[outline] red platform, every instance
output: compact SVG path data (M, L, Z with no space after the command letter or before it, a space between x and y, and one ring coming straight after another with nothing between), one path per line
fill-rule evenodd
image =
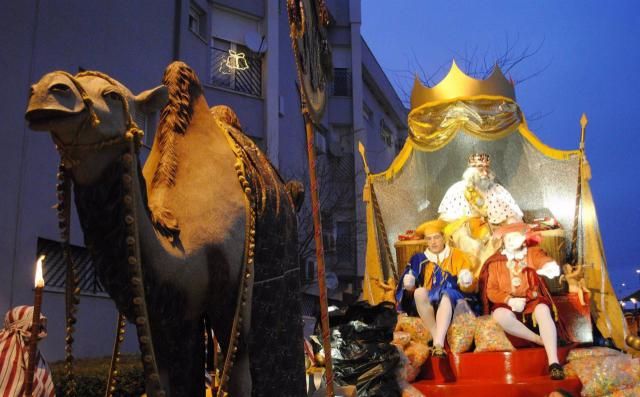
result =
M470 396L475 397L542 397L555 390L561 388L571 393L576 397L580 395L581 383L577 378L570 378L560 381L551 380L548 375L546 353L542 347L519 349L513 352L494 352L450 354L447 359L430 358L424 365L418 380L412 384L425 395L431 397L445 396L452 397ZM569 350L575 346L559 348L559 359L563 364Z

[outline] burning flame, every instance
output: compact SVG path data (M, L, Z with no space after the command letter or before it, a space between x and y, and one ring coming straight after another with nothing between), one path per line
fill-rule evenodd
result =
M44 282L42 265L45 258L45 257L46 256L42 255L38 258L36 266L35 283L35 287L38 288L43 288L44 286Z

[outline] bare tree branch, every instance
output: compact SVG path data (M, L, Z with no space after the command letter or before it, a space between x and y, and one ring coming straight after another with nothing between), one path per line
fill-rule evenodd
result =
M523 72L522 66L532 59L539 55L545 43L545 37L537 44L523 44L519 34L514 38L505 33L503 48L494 55L490 54L490 47L483 51L477 45L471 48L465 47L462 52L453 52L454 58L458 64L469 76L480 79L485 79L489 77L497 65L507 77L511 79L515 85L519 85L540 75L550 67L552 60L548 61L545 65L527 74ZM443 74L443 70L447 70L450 64L448 60L439 66L431 73L427 73L413 50L407 62L408 70L384 69L394 81L404 105L410 107L410 98L414 76L417 74L424 84L431 87L436 84L435 79ZM538 120L548 115L548 112L538 112L528 115L527 119L531 121Z

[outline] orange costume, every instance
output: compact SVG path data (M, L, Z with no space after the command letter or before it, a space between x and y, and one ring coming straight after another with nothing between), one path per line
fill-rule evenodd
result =
M480 287L484 312L488 314L501 307L511 310L507 302L511 298L526 298L526 303L522 315L522 321L526 322L525 315L531 315L538 304L543 303L551 309L558 328L558 334L562 340L570 340L564 324L557 314L557 310L550 293L544 281L536 272L546 264L554 260L550 257L539 246L527 247L527 255L518 265L511 269L507 266L508 258L499 251L485 261L480 278ZM536 321L532 321L531 325L535 325Z
M555 260L550 257L539 247L528 247L526 257L511 269L507 265L507 257L501 253L497 253L488 259L485 265L488 273L486 289L487 298L493 305L492 309L499 306L508 307L507 303L510 298L526 298L527 302L524 312L526 314L532 312L536 304L541 303L546 303L551 307L552 302L548 298L548 292L542 291L541 285L544 287L535 271L540 269L547 263Z

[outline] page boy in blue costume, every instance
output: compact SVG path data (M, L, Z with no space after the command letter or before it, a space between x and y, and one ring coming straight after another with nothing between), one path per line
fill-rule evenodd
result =
M452 318L453 310L458 301L465 297L461 289L470 293L473 284L472 263L465 253L447 244L443 232L446 222L439 220L435 220L424 223L415 232L423 236L427 243L427 248L424 252L413 255L401 278L396 291L397 311L406 312L411 315L417 313L433 337L433 355L437 357L444 357L446 354L443 348L446 334Z

